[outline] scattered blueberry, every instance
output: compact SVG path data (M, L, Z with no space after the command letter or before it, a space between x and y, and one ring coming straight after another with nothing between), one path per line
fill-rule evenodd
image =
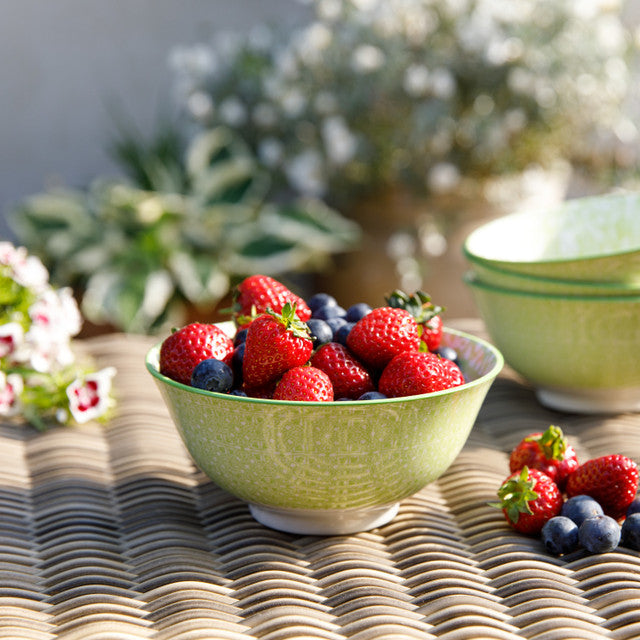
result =
M447 360L450 360L457 364L458 360L458 354L456 350L451 347L447 346L441 346L434 352Z
M545 547L551 554L557 555L561 555L572 552L579 547L579 540L578 527L574 521L564 516L556 516L547 521L543 527L541 533L542 541Z
M234 389L230 391L229 395L231 395L243 397L247 397L247 393L244 390L240 389Z
M346 322L337 329L333 335L333 340L345 346L346 344L347 338L351 330L355 324L355 322Z
M369 391L371 392L366 392L359 397L358 400L372 400L385 399L388 397L387 396L379 392L375 391Z
M243 366L243 362L245 350L245 343L240 343L234 350L232 356L231 365L233 373L234 381L234 385L237 387L241 386L243 374L242 372Z
M627 509L626 514L628 516L634 513L636 513L640 512L640 497L636 497L629 505Z
M310 334L315 347L333 341L333 330L329 324L324 320L317 318L312 318L306 322L310 330Z
M640 512L634 512L626 517L621 527L621 544L629 549L640 550Z
M332 332L333 337L342 325L346 324L345 318L341 317L334 317L328 318L324 321L331 327Z
M313 295L307 300L307 304L310 309L312 313L325 306L337 305L336 299L332 296L324 292L320 292Z
M348 322L356 322L372 311L372 307L366 303L357 303L347 308L345 318Z
M234 379L232 369L225 363L216 359L210 358L202 361L194 368L191 377L191 385L197 388L217 392L226 393L232 388Z
M248 330L247 328L243 328L245 329L240 329L236 334L234 338L234 346L237 346L245 342Z
M313 312L312 317L325 320L331 318L339 317L340 318L345 318L346 312L344 308L336 304L325 306L319 308Z
M579 540L581 545L590 553L603 553L612 551L617 547L620 542L621 536L621 528L617 521L610 517L605 515L599 515L591 517L585 519L579 527Z
M567 499L562 508L561 515L571 519L579 527L585 519L590 517L599 516L604 514L602 507L594 498L586 495L578 495L571 498Z

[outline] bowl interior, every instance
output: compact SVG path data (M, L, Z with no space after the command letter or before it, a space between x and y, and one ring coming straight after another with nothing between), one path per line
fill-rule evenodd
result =
M463 251L469 260L492 262L499 266L510 268L520 265L544 263L561 265L571 261L586 261L627 254L640 253L640 194L614 194L569 200L553 209L518 212L494 220L472 231L464 242ZM562 270L551 274L563 277Z

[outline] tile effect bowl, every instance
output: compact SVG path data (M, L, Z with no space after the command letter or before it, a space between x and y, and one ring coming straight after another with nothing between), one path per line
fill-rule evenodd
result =
M495 219L477 228L468 235L463 244L463 254L473 266L488 266L509 272L541 277L585 281L595 283L610 282L640 285L640 194L622 193L568 200L554 209L518 212Z
M466 273L464 280L471 290L477 307L492 340L503 354L507 364L531 383L541 404L554 409L583 413L615 413L640 410L640 296L570 296L518 291L493 286L481 281L473 273Z
M480 282L497 287L525 292L536 292L540 293L573 296L640 296L640 281L637 285L629 282L596 282L543 277L514 272L487 264L470 261L470 270Z
M431 394L384 400L332 402L293 402L239 397L199 390L176 382L159 373L158 364L160 343L151 348L146 357L146 367L158 386L186 448L199 468L216 484L247 503L254 518L267 526L289 532L315 535L352 533L370 529L388 522L395 516L400 501L420 490L445 472L466 442L488 390L503 366L503 357L493 345L462 332L446 329L442 341L458 351L461 368L468 382L460 387Z

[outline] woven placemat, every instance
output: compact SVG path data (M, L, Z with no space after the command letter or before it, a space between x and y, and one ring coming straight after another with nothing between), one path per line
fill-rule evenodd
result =
M86 345L101 363L117 366L118 411L108 424L54 429L43 434L20 424L0 424L0 638L44 640L131 640L150 637L158 640L403 639L630 639L640 637L640 554L623 548L609 554L589 555L581 550L561 559L548 556L539 541L511 531L498 511L486 505L507 473L508 450L525 434L556 423L562 427L583 459L616 451L640 460L640 415L582 416L552 412L536 404L532 391L506 369L491 389L467 445L444 477L402 503L398 517L382 528L355 535L328 537L295 536L271 530L254 522L245 505L210 483L193 465L142 362L151 342L148 338L116 335L91 339Z

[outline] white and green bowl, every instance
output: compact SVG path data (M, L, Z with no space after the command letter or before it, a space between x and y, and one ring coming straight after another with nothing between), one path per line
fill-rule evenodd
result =
M477 228L468 235L463 245L463 254L474 267L486 266L509 272L541 277L597 283L608 282L640 285L640 194L623 193L567 200L556 208L518 212L495 219Z
M493 341L503 354L507 364L531 383L540 402L550 408L579 413L602 413L640 411L640 296L571 296L520 291L497 287L481 281L469 272L464 280L471 289L480 314Z
M275 529L304 534L345 534L370 529L390 521L397 512L400 501L418 491L442 475L452 463L466 442L488 390L503 366L503 357L496 348L484 341L461 332L445 330L443 343L456 349L467 383L459 387L431 394L386 400L326 402L294 402L248 398L203 391L176 382L160 374L158 366L159 343L147 353L146 366L158 386L178 430L195 463L216 484L249 504L250 511L256 520Z

